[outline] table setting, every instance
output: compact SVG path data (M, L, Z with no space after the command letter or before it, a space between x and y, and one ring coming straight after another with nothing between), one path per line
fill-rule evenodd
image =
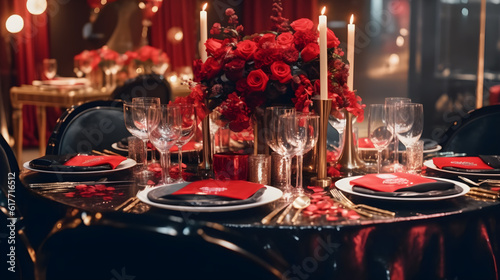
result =
M500 157L495 155L458 156L454 154L439 154L441 147L435 140L421 138L424 128L423 105L408 98L386 97L383 103L362 105L360 94L353 88L354 50L354 29L353 18L348 26L347 63L342 60L344 53L334 32L327 28L324 7L316 25L309 19L289 20L282 18L280 9L273 6L273 32L241 37L238 18L232 8L225 11L230 20L228 26L214 25L209 32L223 37L207 38L206 18L200 13L202 57L195 61L194 79L189 84L192 93L162 105L159 98L137 97L123 104L124 124L134 138L120 139L111 147L121 155L100 151L93 155L76 154L43 156L23 164L23 181L33 193L71 207L92 211L130 213L141 215L171 215L188 221L192 219L214 222L274 245L290 264L300 266L312 276L323 278L327 275L351 275L362 278L374 271L379 275L382 268L397 276L398 265L409 274L422 268L421 276L470 275L460 270L450 272L449 267L460 267L470 252L478 252L488 261L473 264L482 270L480 275L498 275L494 262L499 255L500 240L493 238L499 229L495 219L500 209L500 181L491 180L500 176ZM330 148L327 130L333 117L342 143L335 151ZM225 132L235 135L232 140L243 139L252 146L215 146ZM354 122L367 123L367 136L359 138L353 131ZM405 249L413 249L416 258L429 258L429 264L413 264ZM315 254L320 250L327 252L324 259ZM253 137L241 136L242 131L252 133ZM290 267L290 275L302 275Z

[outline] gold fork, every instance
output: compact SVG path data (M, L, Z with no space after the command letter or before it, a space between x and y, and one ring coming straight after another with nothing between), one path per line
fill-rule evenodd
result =
M390 211L363 204L355 204L345 196L342 192L337 189L331 189L330 192L335 200L349 208L355 210L360 210L365 212L369 214L369 213L373 213L377 215L383 216L394 217L395 213Z

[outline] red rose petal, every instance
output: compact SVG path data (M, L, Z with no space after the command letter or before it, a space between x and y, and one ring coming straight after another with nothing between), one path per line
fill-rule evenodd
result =
M96 186L95 184L95 189L98 191L102 191L106 190L106 186L101 184L97 184Z
M78 190L85 190L87 187L87 185L83 184L82 184L75 186L75 189Z
M312 204L308 206L305 210L310 211L317 211L318 207L316 205Z
M125 193L121 192L119 193L117 194L121 196Z
M103 200L112 200L113 199L112 196L103 196Z
M337 216L327 215L326 218L327 221L337 221L338 219L338 217Z
M74 197L75 193L76 192L70 192L63 194L67 197Z
M113 191L116 189L113 187L107 187L106 190L109 191Z

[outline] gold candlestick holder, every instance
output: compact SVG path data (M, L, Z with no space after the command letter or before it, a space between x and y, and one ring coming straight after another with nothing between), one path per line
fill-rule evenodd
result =
M313 106L315 110L320 117L319 133L318 138L318 142L316 146L317 151L316 156L316 164L317 176L312 178L311 179L311 183L316 186L327 188L330 186L332 181L330 177L327 177L327 162L326 158L327 146L327 139L328 119L330 114L332 103L332 99L323 100L318 98L313 100Z
M199 172L201 177L211 177L210 174L212 170L212 158L210 130L210 121L208 113L202 121L202 131L203 141L202 156L202 160L198 166Z
M358 153L357 148L353 134L353 116L350 112L345 111L346 124L344 132L344 142L342 151L337 161L337 165L342 176L343 177L358 175L362 175L366 174L366 164L360 158Z

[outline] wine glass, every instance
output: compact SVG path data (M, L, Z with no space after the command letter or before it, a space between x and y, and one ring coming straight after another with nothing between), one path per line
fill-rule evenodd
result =
M151 98L147 97L143 98L133 98L132 103L124 103L124 117L125 125L129 132L133 135L139 138L143 141L144 145L144 159L143 166L147 171L147 143L149 139L148 132L147 120L148 114L148 109L152 106L159 106L160 102L159 98Z
M169 175L170 150L177 142L181 136L181 127L182 123L181 118L180 107L173 105L164 105L154 106L150 107L148 111L148 130L149 138L151 142L161 154L162 178L159 184L167 184L174 183L174 181Z
M422 134L423 130L423 105L416 103L404 103L396 105L395 123L395 127L396 133L400 141L404 144L406 148L415 144L419 139Z
M178 148L178 157L179 173L179 177L178 182L185 182L182 175L182 147L192 139L195 133L197 124L197 120L196 111L194 106L190 104L177 105L180 109L181 117L181 134L176 144Z
M56 76L57 70L57 63L56 59L43 59L43 71L46 78L50 80L54 78Z
M295 149L295 153L297 157L297 168L296 187L295 192L299 195L303 193L302 182L303 155L311 150L316 145L318 138L319 120L319 116L308 113L298 113L295 115L284 115L280 117L283 128L284 135L279 135L279 139L284 142L285 141L292 145Z
M282 196L286 199L290 199L292 197L291 184L291 155L286 147L280 144L278 140L278 134L283 133L283 129L284 128L280 127L279 118L282 115L290 115L295 114L295 109L287 107L279 106L275 106L266 108L265 115L265 126L264 133L267 145L273 150L277 153L284 157L286 169L286 182L284 187L283 185L284 196Z
M82 78L84 73L83 72L81 69L80 62L80 60L78 59L74 59L74 66L73 70L76 75L78 78Z
M158 97L134 97L136 98L132 98L132 104L140 105L141 106L145 107L145 121L147 122L147 113L147 109L152 106L159 106L161 102L160 98ZM156 162L154 147L152 147L151 150L151 162ZM147 142L150 140L146 140L145 147L145 154L147 160L147 153L148 155L147 148ZM147 130L147 123L146 123L145 122L146 128Z
M396 105L406 103L410 103L412 99L401 97L389 97L385 99L385 105L387 105L388 115L388 124L392 131L393 136L394 154L394 158L393 165L391 169L395 172L403 170L403 166L399 162L399 140L396 133L394 124L395 122L395 116L396 112L395 111Z
M369 138L377 150L378 153L377 158L377 173L380 173L381 167L381 162L382 152L390 143L393 137L392 129L388 123L388 107L384 104L371 104L369 107L368 124L368 128Z

